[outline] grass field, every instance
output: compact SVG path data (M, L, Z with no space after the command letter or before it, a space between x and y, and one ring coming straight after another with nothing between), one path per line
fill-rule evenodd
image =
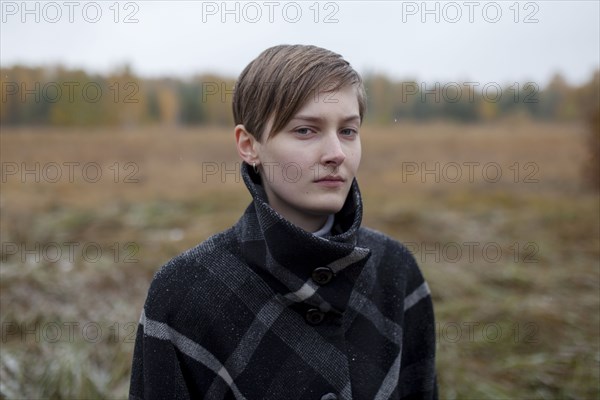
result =
M368 127L362 128L363 158L359 179L365 205L364 225L386 232L410 247L428 279L436 309L440 396L444 399L600 399L600 224L599 195L583 188L580 168L586 156L584 126L508 121L495 125L401 124L386 128ZM235 222L251 199L238 174L239 160L234 148L232 131L218 128L180 129L153 128L133 131L3 129L1 137L2 186L0 196L1 225L0 320L2 327L0 362L0 398L127 398L135 328L153 272L170 258Z

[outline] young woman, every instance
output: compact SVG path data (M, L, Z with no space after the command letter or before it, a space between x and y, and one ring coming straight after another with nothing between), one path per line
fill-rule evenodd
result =
M236 84L233 102L237 148L243 161L241 173L253 199L237 224L176 257L160 269L153 280L140 321L135 345L130 399L369 399L437 399L434 320L430 291L413 257L401 244L379 232L361 227L362 203L356 176L361 157L360 127L365 113L365 94L361 78L340 55L315 46L283 45L267 49L245 68Z

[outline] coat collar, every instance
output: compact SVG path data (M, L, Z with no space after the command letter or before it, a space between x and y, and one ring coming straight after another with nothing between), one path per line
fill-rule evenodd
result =
M245 183L253 198L252 202L235 226L243 258L280 293L287 296L300 291L308 285L314 289L310 297L298 299L323 308L331 306L341 312L345 310L353 285L370 255L370 250L356 246L362 217L362 199L356 179L352 183L350 191L342 209L336 215L331 233L320 238L293 224L276 212L267 202L267 196L258 174L254 173L248 164L242 162L241 173ZM314 283L311 278L314 270L320 267L328 267L335 273L333 281L322 287Z

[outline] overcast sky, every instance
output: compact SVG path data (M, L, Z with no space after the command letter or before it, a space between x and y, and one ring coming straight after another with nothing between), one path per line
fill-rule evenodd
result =
M207 71L236 77L246 64L267 47L283 43L315 44L341 53L360 72L381 72L397 79L408 78L429 82L467 81L508 83L533 81L543 86L558 71L571 83L578 84L587 81L600 63L600 9L598 1L555 1L459 1L455 2L365 1L304 2L272 1L241 2L179 1L100 1L44 2L1 1L2 15L0 38L2 68L18 63L35 66L53 64L82 68L96 72L108 72L123 64L129 64L135 73L145 76L187 76Z

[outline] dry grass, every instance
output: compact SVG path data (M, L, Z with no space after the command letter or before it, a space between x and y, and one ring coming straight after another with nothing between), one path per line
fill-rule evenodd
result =
M359 178L365 201L364 224L383 231L406 243L414 252L433 290L438 326L438 362L441 398L482 398L597 399L599 395L600 220L597 194L584 191L579 174L585 155L583 126L506 122L498 125L404 124L386 128L363 127L363 161ZM2 340L0 398L126 398L134 330L153 272L171 257L235 222L250 199L237 173L206 175L215 166L236 170L238 161L231 129L154 129L140 131L33 130L3 130L1 135L2 189L0 194L2 261L0 272ZM10 174L10 168L24 164L28 168L40 164L40 183L34 175ZM421 176L422 167L432 169L439 163L438 183L434 173ZM61 166L62 177L52 184L56 171L53 162ZM85 181L95 177L96 164L103 175L94 183ZM62 248L62 256L56 260L54 243ZM68 179L68 164L73 166L73 180ZM87 168L88 175L82 174L85 163L98 163ZM456 166L461 167L462 179L456 179ZM497 167L503 176L493 183ZM101 248L103 256L96 259L95 248ZM72 258L67 250L76 243ZM488 175L481 175L486 164Z

